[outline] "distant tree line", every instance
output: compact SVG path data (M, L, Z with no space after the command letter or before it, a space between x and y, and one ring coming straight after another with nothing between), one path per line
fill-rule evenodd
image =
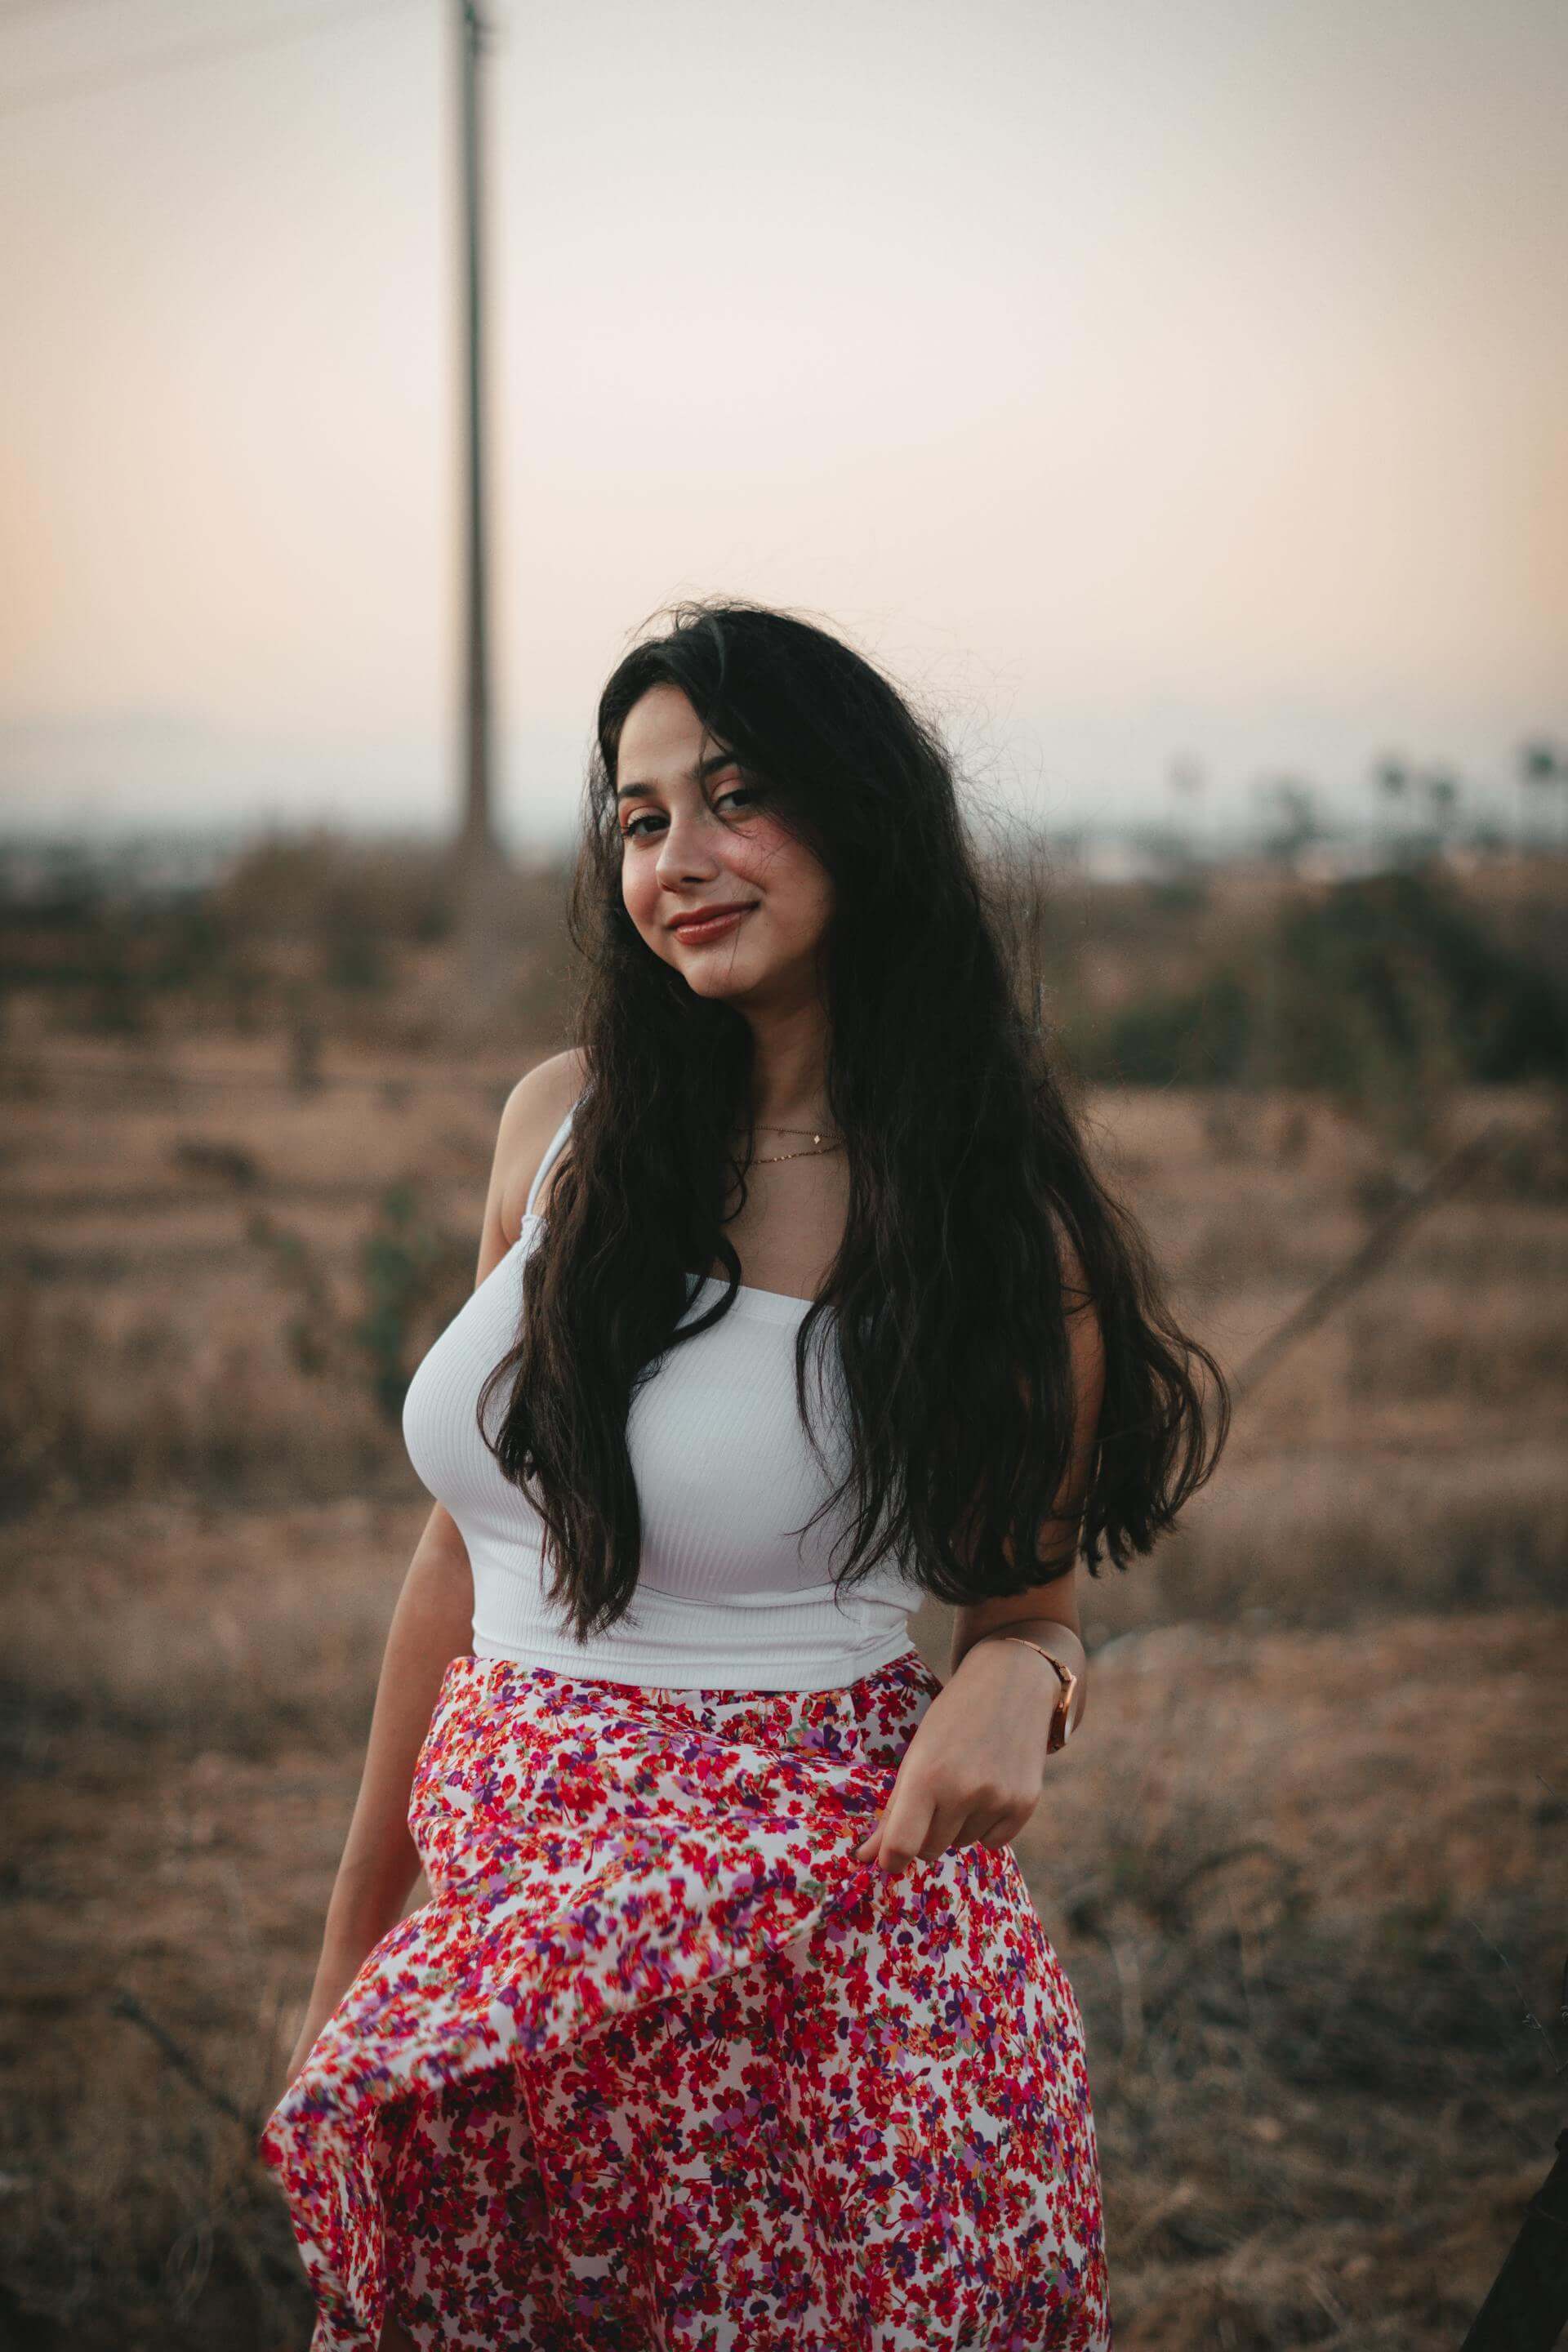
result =
M1217 944L1199 979L1183 989L1155 987L1105 1013L1070 1003L1062 1021L1063 1039L1082 1076L1095 1082L1276 1085L1362 1095L1395 1073L1433 1084L1568 1080L1568 984L1500 939L1453 883L1427 869L1399 869L1300 893L1275 906L1253 936L1235 935Z

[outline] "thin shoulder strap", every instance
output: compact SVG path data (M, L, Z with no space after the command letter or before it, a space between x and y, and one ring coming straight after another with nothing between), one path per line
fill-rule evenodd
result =
M525 1214L531 1214L540 1185L569 1132L576 1105L573 1104L548 1144L530 1188L525 1205Z

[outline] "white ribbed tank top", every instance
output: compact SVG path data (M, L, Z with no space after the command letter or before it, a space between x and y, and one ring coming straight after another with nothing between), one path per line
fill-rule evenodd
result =
M842 1686L911 1649L907 1618L924 1594L894 1560L841 1595L833 1586L831 1547L847 1524L841 1509L796 1537L849 1465L831 1322L818 1331L808 1381L814 1423L834 1468L831 1482L819 1465L801 1423L794 1390L794 1339L809 1300L742 1286L716 1327L673 1349L633 1396L626 1433L642 1516L643 1547L638 1582L627 1614L584 1644L547 1596L539 1512L501 1473L475 1424L481 1381L511 1346L521 1308L522 1265L542 1226L531 1204L572 1125L569 1111L553 1136L531 1183L518 1242L476 1288L417 1366L402 1408L405 1443L416 1475L456 1521L468 1552L474 1582L473 1653L645 1687L806 1690ZM725 1291L718 1277L690 1277L693 1294L681 1323L693 1319ZM488 1410L486 1428L497 1434L506 1399L498 1389Z

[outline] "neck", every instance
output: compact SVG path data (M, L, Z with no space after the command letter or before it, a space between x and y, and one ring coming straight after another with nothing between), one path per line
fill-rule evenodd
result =
M753 1017L752 1116L758 1127L784 1127L827 1131L830 1119L826 1086L827 1020L820 1000L815 997L800 1005Z

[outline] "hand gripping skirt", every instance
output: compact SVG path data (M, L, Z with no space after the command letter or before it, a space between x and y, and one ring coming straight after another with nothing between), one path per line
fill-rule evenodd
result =
M848 1685L809 1693L647 1688L466 1654L448 1665L415 1773L408 1818L433 1893L376 1945L262 2131L258 2151L278 2174L317 2303L310 2352L373 2352L387 2312L428 2352L1101 2352L1111 2345L1097 2150L1079 2011L1011 1852L970 1843L890 1878L853 1855L890 1793L900 1758L941 1683L913 1649Z

